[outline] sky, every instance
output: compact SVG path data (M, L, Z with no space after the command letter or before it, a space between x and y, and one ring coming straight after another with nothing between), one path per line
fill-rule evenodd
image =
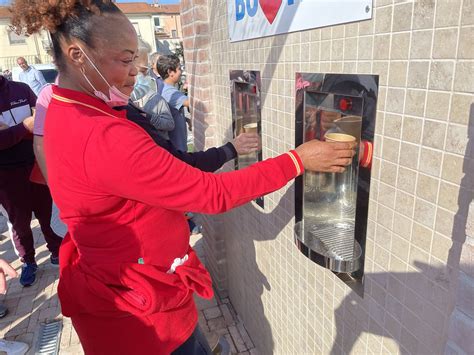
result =
M158 3L163 4L176 4L180 3L180 0L159 0ZM146 2L151 3L154 1L150 0L144 0L140 1L134 0L118 0L118 2L129 2L127 3L134 2ZM5 5L7 5L12 1L8 0L0 0L0 6Z

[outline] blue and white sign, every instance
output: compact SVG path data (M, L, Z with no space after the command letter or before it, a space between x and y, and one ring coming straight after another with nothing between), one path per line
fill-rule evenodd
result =
M372 0L228 0L229 33L231 42L274 35L351 22L372 19Z

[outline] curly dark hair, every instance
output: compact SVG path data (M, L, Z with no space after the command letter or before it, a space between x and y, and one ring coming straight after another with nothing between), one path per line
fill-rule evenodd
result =
M166 79L170 76L169 75L168 71L171 70L171 71L175 71L179 68L180 64L180 62L179 58L175 55L164 55L159 57L156 63L156 67L158 72L162 78L162 79Z
M94 47L93 38L93 20L95 16L100 16L106 14L122 13L111 0L15 0L10 7L12 18L11 22L17 33L22 33L31 34L39 32L43 29L48 30L51 34L55 62L59 69L65 69L64 66L60 44L60 40L64 39L68 40L72 37L79 39L92 48Z

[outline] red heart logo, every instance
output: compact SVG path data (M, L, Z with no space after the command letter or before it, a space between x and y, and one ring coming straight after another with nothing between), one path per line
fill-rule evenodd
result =
M274 21L281 6L282 2L282 0L260 0L259 2L261 8L270 24L272 24Z

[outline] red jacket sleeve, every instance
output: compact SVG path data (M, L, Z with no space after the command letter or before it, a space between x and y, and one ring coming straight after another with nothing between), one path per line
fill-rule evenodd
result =
M21 141L21 140L30 135L29 131L26 128L22 123L16 125L6 129L0 131L0 150L7 149L15 145Z
M206 173L192 167L180 161L156 144L141 128L130 122L118 120L108 121L95 128L90 137L84 155L84 170L91 186L103 192L171 210L211 213L223 212L283 187L286 183L302 172L301 162L295 153L281 155L273 159L269 159L242 170L220 174Z

